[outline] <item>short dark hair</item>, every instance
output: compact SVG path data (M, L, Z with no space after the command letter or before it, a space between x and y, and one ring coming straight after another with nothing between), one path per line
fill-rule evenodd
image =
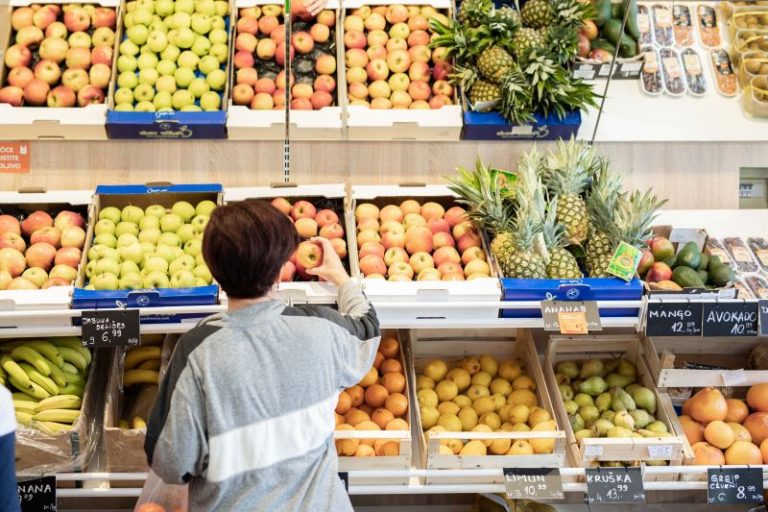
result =
M230 298L258 298L267 293L279 277L282 267L296 249L300 240L294 225L288 217L266 201L252 199L219 206L212 214L205 230L203 240L203 257L213 276Z

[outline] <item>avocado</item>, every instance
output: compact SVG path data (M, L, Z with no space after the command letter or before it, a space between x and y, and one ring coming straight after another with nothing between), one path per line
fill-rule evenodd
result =
M695 270L699 268L701 261L701 254L695 242L691 241L686 244L681 251L677 254L677 258L676 262L677 266L684 266Z
M638 46L636 41L632 37L625 33L622 33L619 42L619 48L620 56L624 58L632 58L638 54Z
M716 255L712 255L709 260L707 268L710 271L715 267L723 264L720 259L720 257Z
M667 264L670 268L674 268L676 265L676 261L677 257L678 256L674 255L663 260L663 263Z
M696 271L702 281L702 282L707 283L709 279L709 275L707 271L700 269Z
M613 44L608 41L604 39L599 38L591 41L591 49L597 49L604 50L611 54L611 56L614 56L616 52L616 48Z
M622 17L623 17L622 10L622 4L618 3L611 3L611 18L621 21Z
M620 20L614 19L610 19L604 22L602 30L604 37L614 45L618 45L621 39L622 33L622 24Z
M698 270L707 270L708 268L710 257L708 254L703 253L702 252L700 266L699 264Z
M611 0L597 0L597 14L594 20L595 24L599 27L603 26L605 22L611 19Z
M637 0L623 0L622 5L623 7L622 14L627 14L626 32L636 40L640 39L640 32L637 18L638 12Z
M696 271L686 266L679 266L673 270L672 277L672 281L684 288L704 288L704 283Z
M710 269L709 273L712 284L718 287L722 287L726 286L729 282L733 281L735 277L733 270L727 265L721 264L717 265Z

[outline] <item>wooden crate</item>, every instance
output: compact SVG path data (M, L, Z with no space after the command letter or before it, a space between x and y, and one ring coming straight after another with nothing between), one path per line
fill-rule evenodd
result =
M561 425L559 431L547 432L496 432L492 433L466 432L453 432L435 433L427 437L421 429L420 409L414 408L414 415L424 466L428 469L458 469L524 467L563 467L566 461L565 448L566 438ZM453 331L410 331L412 338L413 364L410 377L412 383L416 383L416 376L430 359L438 358L446 361L450 365L468 356L488 354L500 360L517 359L524 363L524 370L537 384L536 394L540 407L546 410L557 421L531 333L521 329L516 335L502 332L492 336L479 337L470 331L466 334ZM505 455L465 456L439 454L440 439L482 440L492 439L528 439L532 438L556 439L553 454L539 454L523 456ZM503 483L503 478L500 471L498 477L461 478L449 477L433 477L427 479L427 484L474 483ZM417 403L414 385L411 402Z
M768 370L748 370L748 357L752 348L761 343L765 343L765 338L755 337L678 337L672 338L662 337L658 338L644 337L643 344L646 361L656 383L659 388L691 388L692 384L698 387L747 386L768 381ZM680 365L685 362L722 367L728 369L693 369L675 368L676 364Z
M593 438L577 441L567 415L563 402L558 395L554 401L555 409L559 424L563 425L568 439L568 448L574 465L587 467L603 461L635 461L668 460L670 465L680 465L686 457L686 447L681 428L668 397L657 390L652 377L642 357L642 346L636 336L624 335L620 336L583 336L579 337L553 336L548 345L544 368L547 384L554 394L557 386L554 368L557 363L566 360L582 361L589 358L606 359L616 357L624 357L636 366L639 383L655 392L657 404L656 419L666 424L673 437L657 438ZM670 479L670 475L664 475L663 479ZM674 480L680 475L671 475Z
M396 336L400 342L400 360L406 380L406 387L403 393L409 399L409 406L405 419L411 429L403 431L334 431L334 439L386 439L399 440L400 447L398 456L357 457L349 456L338 456L338 471L343 472L373 470L410 470L413 453L412 445L413 441L412 428L413 418L411 405L414 403L411 396L409 381L410 353L407 337L396 331L384 331L381 337ZM408 485L409 479L405 477L360 478L350 475L350 484L359 485Z

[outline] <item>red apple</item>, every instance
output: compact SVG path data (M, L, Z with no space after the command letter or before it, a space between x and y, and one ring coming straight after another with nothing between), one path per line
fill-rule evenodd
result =
M84 229L77 225L73 225L65 228L62 232L61 237L61 243L62 247L72 247L81 248L84 246L86 233L85 233Z
M469 232L466 234L457 241L458 250L463 253L466 250L471 247L481 247L481 240L478 234L474 232Z
M21 234L21 227L19 221L14 217L10 215L4 214L0 216L0 233L5 233L10 232L19 235Z
M453 263L458 265L461 261L461 257L454 247L441 247L435 251L432 255L435 262L438 267L446 263Z
M116 27L116 10L108 8L97 7L92 15L93 27L98 28L105 27L113 29L117 28Z
M46 289L51 287L64 286L69 286L72 282L62 277L51 277L39 288Z
M53 220L47 212L41 210L37 210L25 218L20 224L22 233L26 236L31 236L36 231L43 228L53 226Z
M459 206L453 206L446 211L443 217L448 223L451 228L452 228L458 224L467 220L466 214L466 210Z
M255 68L243 68L238 70L237 69L236 80L236 84L244 84L248 85L252 87L256 85L258 81L258 74Z
M434 261L431 255L425 252L420 252L413 254L410 258L410 264L417 275L423 270L429 268L434 268Z
M332 76L328 75L318 75L315 80L314 84L314 88L316 92L320 92L331 93L335 90L336 86L335 80Z
M4 57L5 64L8 68L23 67L28 67L32 60L32 53L26 46L15 44L6 49Z
M394 263L398 261L405 262L409 262L409 256L405 249L397 247L393 247L386 250L384 257L385 264L389 267Z
M307 217L298 218L295 222L295 226L298 233L301 238L306 239L311 238L318 235L318 227L317 223L313 218Z
M100 88L93 85L87 85L77 92L78 104L79 106L84 107L90 104L100 104L104 102L104 91Z
M52 225L63 232L66 228L74 226L82 228L85 226L85 222L81 214L79 213L67 210L61 210L56 216Z
M26 244L24 240L21 236L16 233L12 232L5 232L0 234L0 248L12 248L17 250L22 253L26 250Z
M304 269L310 269L321 265L323 258L322 248L317 244L307 241L299 243L296 253L297 266Z
M359 31L351 30L353 31L347 31L344 36L344 44L347 49L353 48L357 48L364 49L367 44L367 39L363 33Z
M13 30L17 31L26 26L31 26L33 23L34 15L36 11L30 7L18 7L13 10L11 17L11 26Z
M254 17L242 17L237 20L236 26L236 30L238 34L247 34L255 36L259 30L259 19ZM265 35L269 35L267 32ZM276 22L276 18L270 17L275 19Z
M0 103L6 103L16 107L22 106L23 100L24 91L21 87L8 86L0 89Z
M53 245L43 242L39 242L31 244L26 252L26 261L28 266L33 267L39 267L47 272L52 266L57 251Z
M81 250L76 247L63 247L57 251L54 260L54 265L67 265L73 268L77 268L81 259Z
M275 83L272 79L268 78L262 78L258 79L254 87L257 94L260 93L265 93L271 95L276 92L276 87Z
M296 51L300 54L307 54L311 52L314 47L314 41L312 37L309 33L302 31L294 33L291 39L292 44Z
M25 256L19 251L13 248L7 247L0 249L0 271L6 271L13 277L21 276L26 267Z
M23 277L15 277L11 282L6 289L9 290L34 290L38 288L33 282Z
M243 83L239 83L233 87L232 92L232 97L234 104L239 105L249 105L252 101L255 94L252 86Z
M434 249L438 249L442 247L455 247L455 241L451 234L443 232L439 232L434 234L433 239L433 243Z
M485 261L486 259L485 253L483 252L482 248L478 247L470 247L463 252L461 258L462 263L465 265L469 264L472 261L478 259Z
M292 207L289 201L284 198L280 197L272 200L271 205L279 210L288 216L291 212Z
M337 255L342 259L347 257L347 246L346 241L342 238L331 238L330 241Z
M287 261L283 266L281 270L280 277L280 282L289 282L293 281L296 270L296 266L291 261Z
M468 221L463 221L453 226L452 233L453 237L457 240L469 232L475 231L473 225Z
M314 218L317 212L316 207L311 203L305 200L298 200L293 206L289 215L295 220L302 218Z
M433 218L428 220L427 225L434 235L439 232L442 232L450 234L451 231L449 223L443 218Z
M15 87L23 89L30 81L34 79L34 73L29 68L25 67L20 67L18 68L14 68L10 70L7 76L7 81L9 85Z
M90 17L85 9L77 7L64 13L64 23L70 32L75 32L86 31L90 26Z
M649 242L649 246L655 260L656 261L661 261L675 255L674 245L666 238L661 236L654 236Z
M359 258L362 260L365 256L372 255L379 257L383 260L385 252L385 248L382 244L375 242L366 242L360 247L359 254Z
M404 233L401 230L400 232L394 231L389 231L382 234L381 243L385 249L389 249L395 247L401 248L405 248L406 240Z
M310 34L315 43L325 43L329 39L330 35L330 31L329 27L321 23L317 23L310 28Z
M424 252L431 253L433 249L433 235L430 229L425 226L415 226L410 228L406 231L405 244L406 250L411 254L418 252Z
M373 274L383 275L387 273L387 267L382 257L374 254L370 254L361 258L359 263L360 269L364 276L369 276Z
M32 233L30 237L30 243L34 244L42 242L47 243L55 247L59 247L61 238L61 232L54 227L44 227Z

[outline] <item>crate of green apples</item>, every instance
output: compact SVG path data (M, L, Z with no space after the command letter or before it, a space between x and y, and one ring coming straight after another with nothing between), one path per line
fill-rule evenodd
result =
M97 187L84 253L73 296L73 307L78 309L113 308L122 305L141 307L215 304L218 299L218 286L214 282L202 256L202 243L203 233L211 213L221 201L222 187L217 184L190 185L122 185ZM171 315L172 321L179 321L183 315Z

